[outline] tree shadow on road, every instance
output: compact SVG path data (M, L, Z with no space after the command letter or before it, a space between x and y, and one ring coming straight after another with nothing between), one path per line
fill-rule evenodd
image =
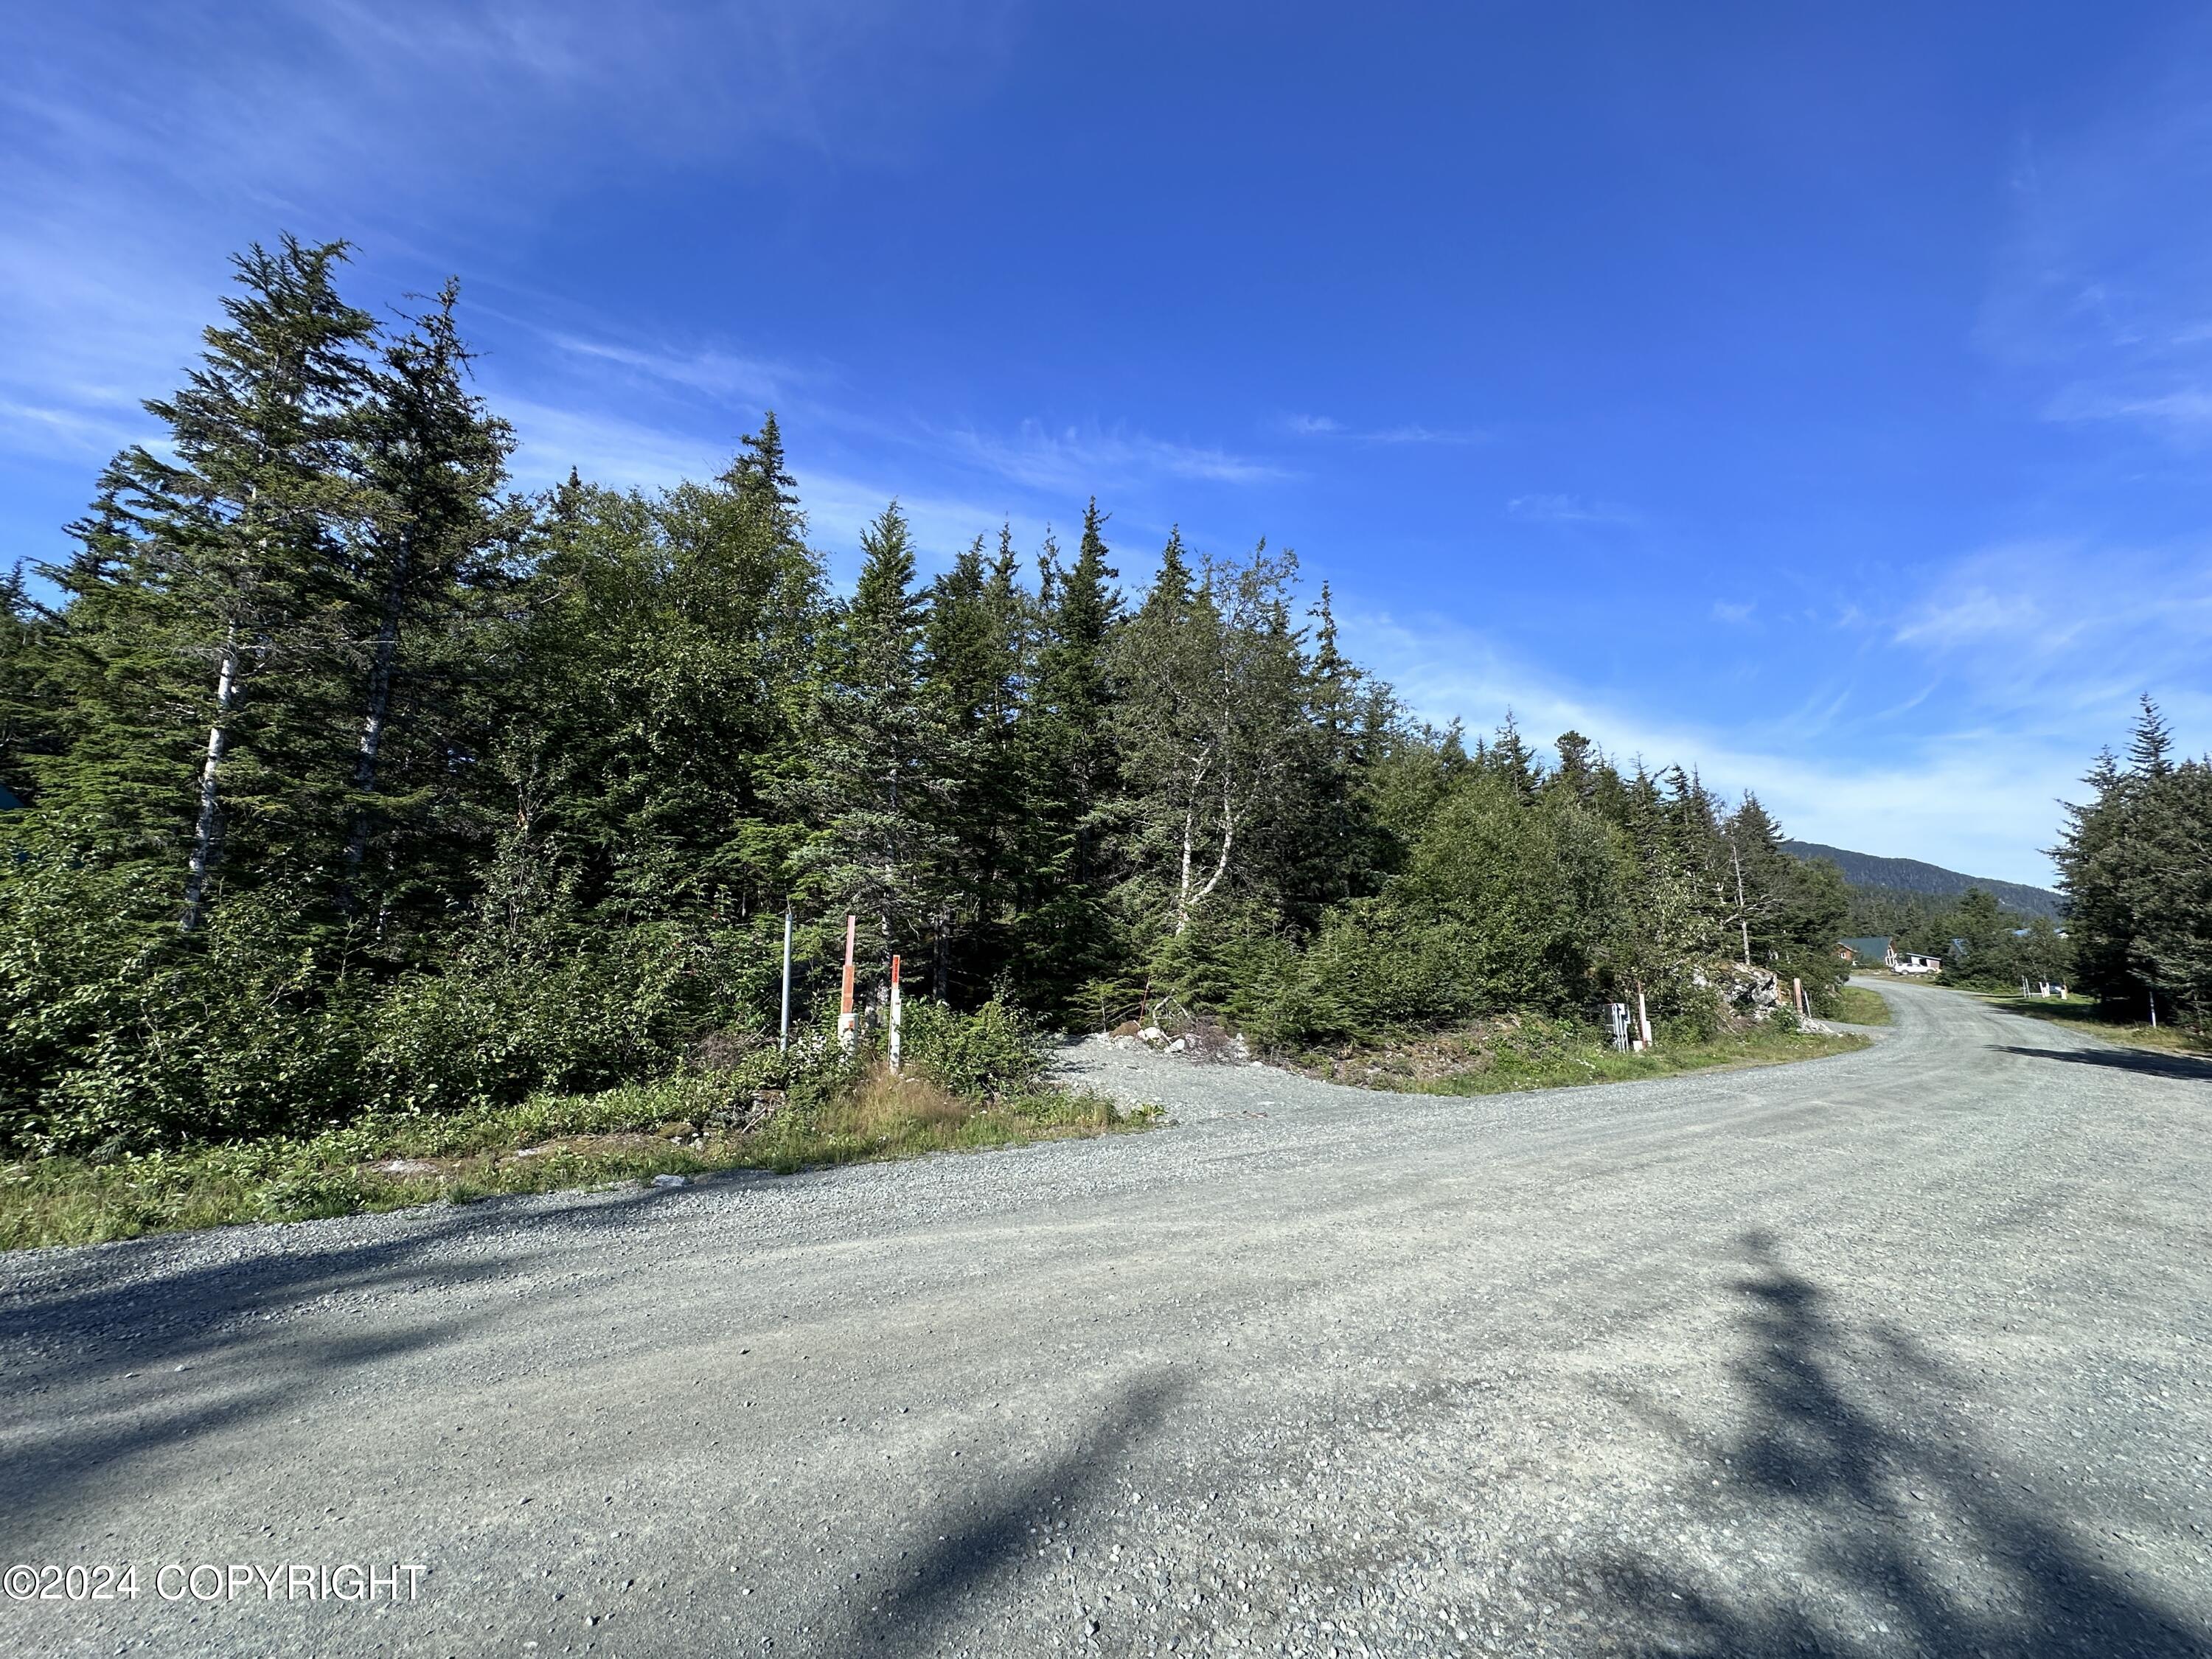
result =
M205 1242L166 1236L74 1253L56 1271L46 1262L0 1300L0 1431L7 1451L7 1500L0 1540L67 1526L75 1512L96 1505L125 1474L193 1438L251 1431L253 1424L396 1360L431 1351L517 1310L456 1310L447 1293L534 1267L547 1248L575 1247L573 1236L635 1223L653 1194L629 1201L568 1206L545 1218L518 1217L489 1203L448 1212L362 1240L307 1223L262 1247L211 1257ZM371 1333L325 1322L314 1304L368 1297L380 1302ZM562 1231L549 1240L526 1223L548 1220Z
M1732 1368L1748 1412L1719 1443L1678 1422L1672 1427L1721 1489L1713 1498L1733 1514L1750 1510L1749 1538L1698 1565L1633 1549L1579 1562L1564 1576L1563 1592L1583 1604L1615 1650L1727 1659L1851 1658L1888 1653L2089 1659L2201 1659L2212 1655L2212 1636L2133 1583L2066 1519L2058 1496L2037 1497L2043 1480L2004 1467L2004 1455L1948 1405L1972 1396L1974 1387L1899 1333L1848 1325L1832 1308L1829 1294L1784 1265L1771 1237L1753 1233L1742 1241L1752 1271L1735 1285L1746 1347ZM1775 1551L1797 1557L1794 1570L1775 1571Z
M1089 1489L1104 1478L1115 1458L1157 1431L1186 1385L1161 1375L1129 1389L1115 1407L1103 1413L1073 1448L1042 1470L1010 1486L988 1507L949 1528L942 1516L923 1516L919 1528L930 1540L910 1553L896 1550L898 1532L887 1527L883 1559L855 1596L855 1611L823 1623L841 1636L825 1651L921 1651L949 1625L972 1613L976 1596L1036 1565L1036 1549L1057 1547L1066 1538L1040 1547L1043 1524L1077 1516Z
M2148 1050L2102 1048L2056 1049L1992 1044L1993 1051L2026 1057L2085 1065L2155 1077L2212 1083L2212 1060Z

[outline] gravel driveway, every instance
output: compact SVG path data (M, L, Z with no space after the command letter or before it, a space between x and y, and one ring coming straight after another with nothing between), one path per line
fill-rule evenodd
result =
M1869 1051L1782 1068L1473 1101L1354 1092L1263 1069L1207 1068L1090 1044L1073 1061L1103 1087L1170 1107L1173 1126L1145 1135L660 1191L562 1196L0 1257L0 1557L88 1571L0 1609L0 1650L11 1654L1795 1654L2212 1655L2211 1066L2115 1049L1929 988L1885 988L1897 1019ZM137 1565L137 1599L70 1601L125 1563ZM368 1600L347 1566L385 1574Z

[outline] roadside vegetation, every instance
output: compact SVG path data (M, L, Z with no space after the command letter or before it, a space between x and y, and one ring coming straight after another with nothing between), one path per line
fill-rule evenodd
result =
M1480 1095L1647 1079L1688 1073L1772 1065L1843 1053L1866 1047L1869 1039L1854 1034L1808 1032L1784 1014L1765 1023L1701 1030L1692 1026L1669 1026L1651 1049L1625 1052L1613 1048L1601 1031L1583 1022L1511 1016L1391 1042L1345 1045L1329 1051L1308 1051L1284 1057L1291 1068L1322 1080L1382 1090L1457 1095Z
M2124 756L2106 750L2085 775L2091 798L2066 806L2067 824L2054 854L2067 906L2063 922L2008 912L1987 891L1973 888L1954 901L1889 890L1852 892L1848 922L1856 935L1889 938L1894 949L1941 957L1941 982L1981 994L2012 1012L2168 1054L2212 1052L2212 760L2181 758L2154 701L2145 696Z
M386 321L340 296L346 248L252 248L184 386L146 404L161 441L123 450L94 481L68 559L0 578L0 1151L16 1192L113 1191L118 1219L63 1226L72 1237L190 1214L289 1213L413 1199L431 1188L362 1171L395 1158L447 1159L436 1191L506 1190L725 1158L769 1165L1084 1126L1092 1108L1021 1109L1032 1082L985 1079L999 1030L1103 1030L1181 1008L1269 1052L1338 1049L1505 1018L1571 1023L1624 1005L1668 1048L1710 1042L1727 985L1835 1012L1846 892L1832 864L1794 860L1756 798L1720 799L1687 768L1618 763L1578 732L1536 746L1510 720L1487 736L1423 723L1340 650L1328 589L1307 592L1285 550L1215 556L1170 535L1123 589L1100 504L1071 501L1069 547L989 527L928 574L896 502L860 535L857 581L842 592L811 532L772 414L714 477L647 493L569 480L534 497L509 488L513 431L477 392L453 286ZM862 1021L878 1041L896 962L914 1055L958 1109L843 1077L810 1103L805 1079L769 1077L789 927L794 1017L810 1031L834 1018L850 927ZM656 1135L727 1075L782 1112L693 1137Z
M1865 1026L1885 1026L1891 1024L1893 1017L1888 1003L1877 991L1864 986L1848 984L1838 988L1835 994L1833 1018L1840 1022Z
M1115 1133L1148 1126L1158 1114L1045 1082L1038 1039L994 1004L980 1015L919 1021L908 1064L896 1074L872 1048L844 1058L825 1032L806 1032L792 1055L764 1045L728 1064L584 1095L534 1095L519 1103L430 1114L380 1114L306 1137L275 1135L137 1152L101 1161L60 1154L0 1166L0 1249L100 1243L155 1231L260 1221L293 1221L445 1202L742 1170L789 1173L806 1168Z
M2124 1018L2109 1006L2085 997L2060 1000L2032 997L1988 995L1984 1000L2005 1011L2094 1036L2115 1043L2160 1053L2194 1055L2212 1055L2212 1034L2166 1021L2154 1027L2146 1018Z

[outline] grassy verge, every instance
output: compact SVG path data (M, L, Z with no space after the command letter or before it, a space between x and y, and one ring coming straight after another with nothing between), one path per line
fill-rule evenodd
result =
M1619 1053L1592 1027L1522 1016L1485 1023L1461 1031L1290 1057L1296 1069L1326 1080L1379 1089L1469 1096L1659 1077L1689 1073L1772 1065L1851 1051L1867 1046L1869 1039L1852 1034L1813 1034L1763 1025L1703 1038L1665 1036L1651 1051Z
M1982 1000L2002 1010L2095 1036L2115 1043L2159 1053L2212 1056L2212 1036L2169 1024L2153 1028L2145 1022L2119 1018L2106 1013L2099 1004L2085 998L2060 1000L1981 993Z
M724 1079L687 1077L580 1097L538 1097L514 1107L433 1117L371 1119L308 1139L271 1138L96 1163L63 1156L0 1166L0 1249L100 1243L155 1231L259 1221L289 1221L481 1198L750 1168L786 1173L808 1167L1103 1134L1148 1125L1155 1113L1123 1110L1100 1096L1047 1090L981 1102L953 1095L923 1079L875 1071L829 1106L777 1112L756 1129L713 1127L726 1113L732 1091Z
M1892 1023L1892 1013L1885 999L1878 992L1856 985L1845 985L1836 993L1838 1005L1834 1018L1845 1023L1869 1026L1884 1026Z

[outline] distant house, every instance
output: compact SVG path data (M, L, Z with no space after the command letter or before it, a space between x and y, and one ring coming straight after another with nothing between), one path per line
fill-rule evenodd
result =
M1850 939L1841 941L1838 947L1838 957L1857 966L1884 969L1893 973L1925 975L1941 972L1942 957L1897 950L1891 937L1879 936Z
M0 811L4 811L21 809L23 804L3 783L0 783Z
M1840 941L1838 955L1858 966L1887 968L1894 963L1894 955L1890 937L1883 936L1849 939Z

